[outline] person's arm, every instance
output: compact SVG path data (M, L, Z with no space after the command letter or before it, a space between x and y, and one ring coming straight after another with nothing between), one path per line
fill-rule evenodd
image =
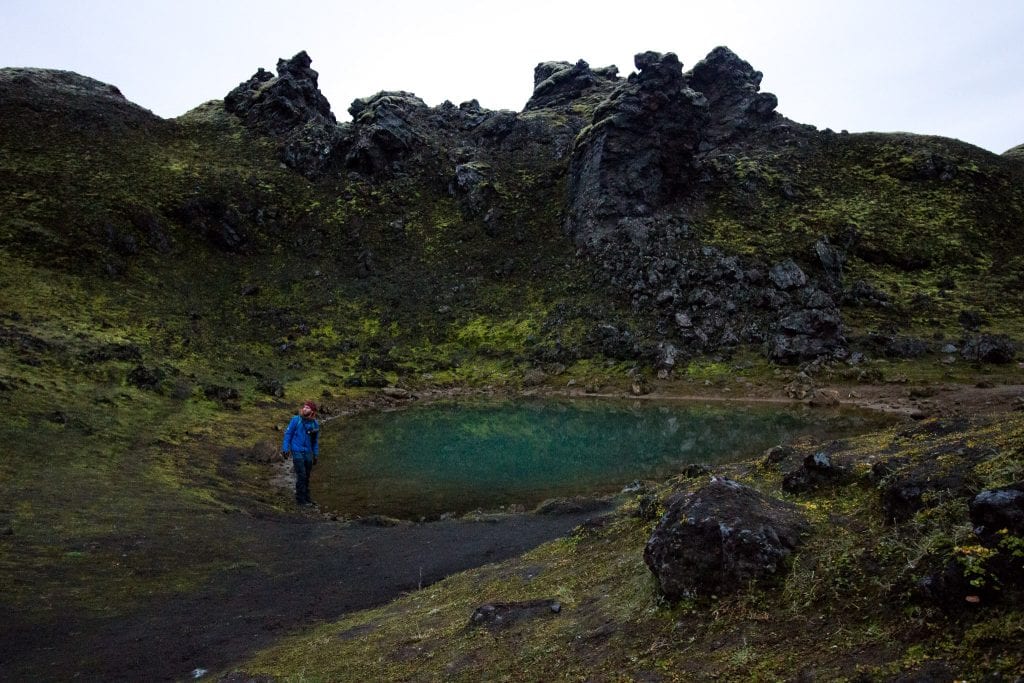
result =
M319 438L320 426L318 421L315 421L316 429L311 440L312 441L313 457L315 462L319 455Z
M295 426L296 419L294 416L289 423L285 431L282 443L281 451L282 455L287 455L290 451L290 443Z

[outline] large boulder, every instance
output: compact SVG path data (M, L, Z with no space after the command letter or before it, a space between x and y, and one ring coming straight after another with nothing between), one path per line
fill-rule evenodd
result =
M645 547L644 561L657 578L661 592L669 599L719 594L741 588L753 581L780 575L786 571L788 559L809 527L805 519L794 505L768 497L745 485L723 478L712 478L711 482L694 493L670 504Z
M849 483L852 479L852 474L849 468L835 461L833 457L826 451L819 451L805 456L800 466L786 473L783 479L783 489L790 493L802 493L841 484Z

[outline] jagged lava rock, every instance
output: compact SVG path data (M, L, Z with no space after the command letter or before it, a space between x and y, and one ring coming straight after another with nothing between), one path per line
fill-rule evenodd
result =
M661 333L674 335L690 351L707 351L733 347L741 343L762 344L769 358L788 363L845 350L842 322L830 291L838 291L844 254L824 243L813 256L823 262L824 283L819 287L792 258L770 267L753 257L738 257L706 245L691 229L687 218L698 202L705 176L704 160L733 138L758 131L769 134L782 117L774 112L775 97L758 93L761 74L726 48L718 48L688 74L675 55L646 52L635 56L637 71L621 82L595 111L592 124L580 134L570 160L565 225L568 235L587 253L596 256L611 284L630 293L634 307L662 309Z
M670 599L728 592L744 587L751 581L782 574L786 569L786 561L800 542L800 536L809 529L807 522L794 505L764 495L735 481L717 477L699 490L670 504L644 548L644 561L657 578L662 593Z
M702 95L688 88L678 58L672 53L645 52L635 56L635 65L640 70L618 86L595 112L592 125L581 136L570 160L567 229L571 237L579 244L594 244L616 227L619 217L648 215L680 194L696 172L694 158L707 117L707 101Z
M277 61L277 77L260 68L253 76L226 95L224 101L225 109L242 119L248 127L281 140L279 152L283 162L308 176L315 176L321 173L327 165L339 136L338 125L329 103L318 88L318 73L310 67L312 59L303 50L290 59Z
M569 105L583 96L595 92L607 93L618 80L618 69L614 66L592 69L586 61L580 60L573 64L562 61L541 62L534 69L534 88L533 93L523 109L527 111Z
M708 102L710 112L709 127L705 134L708 138L722 140L737 132L759 125L766 124L782 117L775 112L778 102L775 94L759 92L762 74L727 48L721 46L715 48L702 60L695 65L689 79L690 87L702 93Z

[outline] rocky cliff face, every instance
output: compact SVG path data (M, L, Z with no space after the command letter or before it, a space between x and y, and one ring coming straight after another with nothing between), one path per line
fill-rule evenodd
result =
M509 214L508 175L529 172L566 185L562 213L565 232L583 255L598 265L600 279L653 322L651 360L668 372L680 355L721 351L752 344L776 361L795 362L823 356L846 357L848 344L841 303L861 305L858 290L878 292L862 281L845 283L843 270L863 241L854 222L802 237L801 245L732 250L709 231L708 215L727 205L734 214L764 205L769 184L790 205L800 205L821 177L800 181L807 158L836 144L837 135L790 121L777 112L777 97L759 91L762 74L727 48L719 46L687 72L673 53L644 52L635 56L635 72L621 79L615 67L591 68L587 62L541 62L534 71L534 92L521 112L489 111L474 101L430 107L410 92L383 92L351 103L352 123L336 124L304 52L279 64L276 78L262 70L226 97L224 106L257 132L279 139L281 159L309 177L354 173L378 183L398 177L441 177L449 194L460 201L467 219L483 221L490 235L501 230L502 217ZM921 177L946 183L956 177L958 162L932 154L944 170Z
M717 48L688 71L672 53L640 52L625 79L612 67L593 68L586 62L542 61L533 72L534 91L522 111L488 110L475 100L430 106L409 91L380 92L350 103L351 121L337 122L306 52L278 61L276 74L261 69L224 98L167 122L125 100L115 88L68 72L15 69L0 70L0 136L5 142L5 243L18 253L78 268L84 260L100 262L108 275L121 277L155 249L163 261L200 243L215 248L227 269L248 264L258 272L296 272L297 264L284 265L275 245L294 232L303 246L293 256L329 280L338 298L405 308L401 329L459 338L475 314L510 320L517 332L499 352L527 363L558 366L596 355L651 364L666 375L693 354L723 355L748 347L780 362L941 353L1012 360L1014 343L1001 337L999 354L978 353L993 333L1016 333L1024 258L1018 255L1024 202L1024 173L1016 149L997 156L953 140L901 134L839 134L791 121L778 112L776 96L760 91L761 73L726 48Z
M636 56L637 73L621 84L595 112L592 125L581 134L570 160L566 230L576 243L600 260L612 283L629 293L635 307L655 309L660 316L659 331L693 351L711 351L744 343L763 345L770 358L786 362L844 351L845 343L836 303L822 285L809 278L792 259L777 263L731 255L704 244L690 222L701 210L705 188L716 176L715 160L744 145L780 143L794 125L775 112L775 95L758 92L761 74L726 48L717 48L687 74L674 54L643 53Z

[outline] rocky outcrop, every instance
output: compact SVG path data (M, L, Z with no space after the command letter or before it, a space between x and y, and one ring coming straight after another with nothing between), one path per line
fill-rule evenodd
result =
M758 92L761 74L726 48L718 48L687 74L674 54L640 53L634 60L639 71L620 83L595 112L591 126L582 132L570 159L565 229L577 245L597 258L612 284L630 294L634 307L659 310L661 317L660 334L679 340L685 352L704 352L748 344L761 345L770 359L789 363L845 350L842 321L831 293L840 291L845 252L821 239L807 259L820 262L821 280L811 278L792 258L773 264L729 254L705 244L689 223L710 172L705 162L734 140L757 132L769 134L782 119L775 111L775 97Z
M655 211L684 196L696 177L697 166L695 157L703 129L708 120L707 101L704 96L687 87L681 64L675 54L647 52L636 55L635 62L638 72L631 74L594 113L593 122L578 141L570 162L569 176L567 230L577 244L593 247L621 228L621 219L651 217Z
M751 581L780 575L785 572L788 558L800 542L800 536L810 528L794 505L767 497L751 488L725 478L713 478L710 483L692 494L670 504L645 547L644 561L657 578L661 592L669 599L720 594L744 587Z
M703 132L707 149L734 135L759 126L764 126L782 117L775 112L778 102L775 94L759 92L762 74L726 47L716 47L702 60L695 65L690 75L689 86L703 95L707 99L710 115L707 129Z
M277 64L277 77L261 68L249 79L227 94L224 100L226 110L242 119L249 128L280 140L279 154L284 163L308 176L318 176L327 165L339 135L338 125L329 103L318 88L318 73L310 67L311 59L303 50L290 59L280 59Z
M354 123L346 132L346 138L342 145L344 152L344 165L348 168L374 175L396 170L401 160L410 154L423 140L414 127L416 117L424 115L428 109L427 105L412 93L401 91L382 91L370 97L355 100L348 109Z
M0 73L0 112L5 120L28 115L37 121L40 117L52 125L59 121L69 131L82 133L105 132L121 133L133 130L151 130L173 126L171 122L165 121L151 112L127 100L116 86L68 71L33 68L1 68Z
M534 92L524 107L526 111L569 105L582 97L596 94L600 96L607 95L618 80L618 69L614 65L592 70L586 61L580 60L574 64L561 61L542 62L534 68Z

